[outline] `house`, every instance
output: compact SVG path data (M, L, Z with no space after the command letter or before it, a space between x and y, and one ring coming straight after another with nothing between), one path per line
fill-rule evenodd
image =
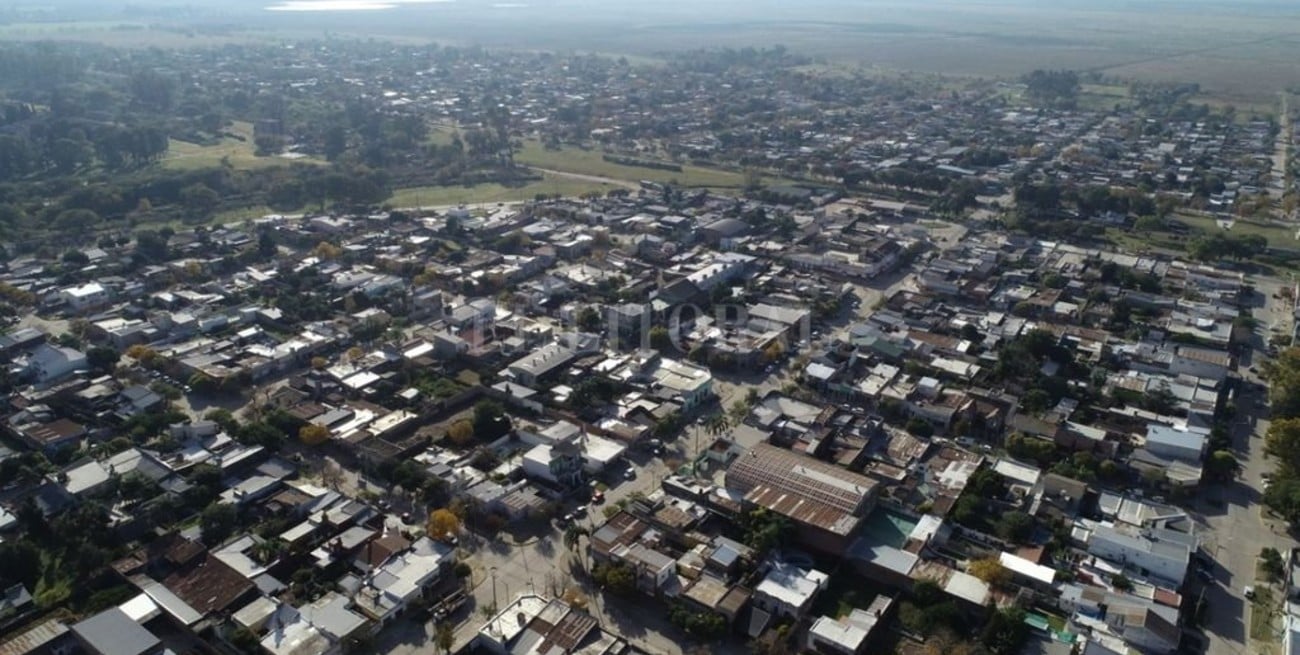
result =
M273 655L334 655L343 652L348 639L364 634L369 624L366 618L348 609L349 599L335 592L330 592L317 600L297 608L286 605L275 607L265 622L266 633L260 642L264 650Z
M1143 577L1149 576L1168 583L1175 588L1181 587L1186 575L1192 554L1197 546L1194 537L1162 528L1139 529L1133 526L1097 524L1085 535L1086 551L1121 566L1126 570L1134 571Z
M75 311L81 312L99 307L108 303L110 299L110 295L107 289L101 284L97 282L90 282L82 285L66 288L60 291L59 298Z
M112 567L122 578L134 584L156 601L180 625L192 625L208 617L225 613L243 605L256 594L256 588L249 579L211 553L200 543L174 534L153 540L148 545L113 563Z
M713 376L709 370L691 363L662 357L658 357L648 370L643 373L652 379L651 390L665 394L671 399L680 400L683 410L689 412L713 399Z
M1200 463L1208 444L1210 429L1190 426L1174 427L1158 424L1150 424L1147 429L1145 446L1147 450L1161 456L1174 458L1193 463Z
M585 655L611 655L634 652L626 640L602 629L595 617L585 611L574 608L562 600L548 598L530 593L520 595L508 603L484 624L472 642L473 648L497 655L553 655L559 653L581 653Z
M752 599L753 605L777 617L784 617L796 620L804 618L810 612L814 597L828 585L828 577L825 573L812 569L805 569L786 563L773 565L755 589Z
M76 650L76 644L67 625L60 619L51 618L33 626L20 633L15 634L0 642L0 654L7 655L65 655Z
M34 349L28 361L27 372L35 377L38 383L48 384L59 380L79 370L86 370L88 366L86 355L80 350L43 343Z
M518 382L527 386L537 386L539 381L554 376L567 367L573 360L582 355L591 354L597 351L600 339L597 335L578 333L563 335L553 342L513 362L506 367L506 372Z
M371 570L353 597L357 609L372 620L386 626L403 613L414 599L424 596L450 570L454 557L451 547L423 536L411 545L410 549L394 555L381 565Z
M885 623L894 604L891 597L879 594L866 609L855 608L847 615L838 618L823 616L816 619L805 635L805 645L808 650L827 655L862 655L866 652L878 625Z
M160 639L127 615L121 608L113 607L71 626L71 631L77 642L90 655L155 655L163 652L163 645Z

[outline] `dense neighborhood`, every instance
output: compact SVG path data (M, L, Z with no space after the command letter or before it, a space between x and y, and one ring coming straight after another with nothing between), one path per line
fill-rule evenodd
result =
M614 164L666 174L730 173L735 186L648 179L574 197L410 207L350 198L239 220L99 229L108 209L62 243L14 243L0 270L8 326L0 337L0 635L0 655L85 652L99 655L425 653L989 653L993 655L1244 652L1247 644L1300 651L1300 564L1285 520L1300 518L1300 490L1266 493L1276 455L1280 489L1291 490L1300 460L1300 351L1291 351L1297 317L1295 282L1258 265L1290 256L1247 227L1287 221L1288 161L1273 161L1291 127L1184 104L1179 89L1152 88L1133 106L1082 110L1054 75L951 91L809 74L783 49L640 68L608 58L442 52L440 64L349 78L351 67L379 68L321 48L280 77L290 96L344 81L383 108L384 120L455 125L457 146L496 161L539 151L603 147ZM262 118L258 148L332 158L365 145ZM250 83L229 62L213 64L214 79ZM717 85L731 65L768 72ZM1206 220L1216 231L1191 234L1183 220ZM1166 235L1166 246L1136 244L1151 231ZM459 158L446 181L466 182Z

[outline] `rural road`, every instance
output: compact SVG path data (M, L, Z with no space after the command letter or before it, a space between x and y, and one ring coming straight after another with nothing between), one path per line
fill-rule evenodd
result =
M527 167L535 172L581 181L614 185L633 190L638 190L641 186L637 183L624 180L606 177L575 173L533 166Z

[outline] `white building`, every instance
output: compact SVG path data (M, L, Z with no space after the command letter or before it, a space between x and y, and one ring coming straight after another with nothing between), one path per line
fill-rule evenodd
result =
M70 307L76 311L82 311L106 304L111 299L108 291L100 284L96 282L90 282L82 285L66 288L60 291L59 297Z
M1099 524L1087 536L1087 551L1091 554L1110 561L1130 571L1134 571L1145 577L1153 577L1169 583L1175 588L1181 588L1195 547L1187 542L1195 539L1186 535L1163 529L1140 530L1134 527Z
M581 427L567 421L560 421L539 432L521 430L517 432L519 439L526 443L535 445L523 457L523 470L529 477L567 486L582 484L588 477L598 475L609 467L623 455L626 449L622 444L596 435L589 434Z
M53 382L79 370L85 370L88 366L85 354L75 349L45 344L41 344L34 349L28 361L27 369L36 379L40 383Z
M856 655L864 652L873 631L888 613L893 601L890 597L881 595L876 597L867 609L853 609L848 615L837 619L827 616L818 617L806 634L805 645L808 650L828 654Z
M828 575L813 569L804 569L786 564L773 567L756 588L752 600L755 606L768 612L775 616L783 616L796 619L806 616L816 595L827 585Z
M452 548L423 536L409 550L394 554L386 561L369 572L353 599L358 609L373 620L386 625L400 615L408 606L410 602L419 597L435 584L451 566L454 559Z
M1194 463L1200 463L1208 443L1209 429L1205 428L1185 427L1179 428L1156 424L1150 424L1147 429L1145 448L1155 454Z

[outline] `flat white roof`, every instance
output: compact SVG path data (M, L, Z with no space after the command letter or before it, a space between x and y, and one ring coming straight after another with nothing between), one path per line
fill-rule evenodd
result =
M1000 564L1007 569L1019 574L1050 585L1054 580L1056 571L1050 567L1040 565L1018 556L1003 551L999 557Z

